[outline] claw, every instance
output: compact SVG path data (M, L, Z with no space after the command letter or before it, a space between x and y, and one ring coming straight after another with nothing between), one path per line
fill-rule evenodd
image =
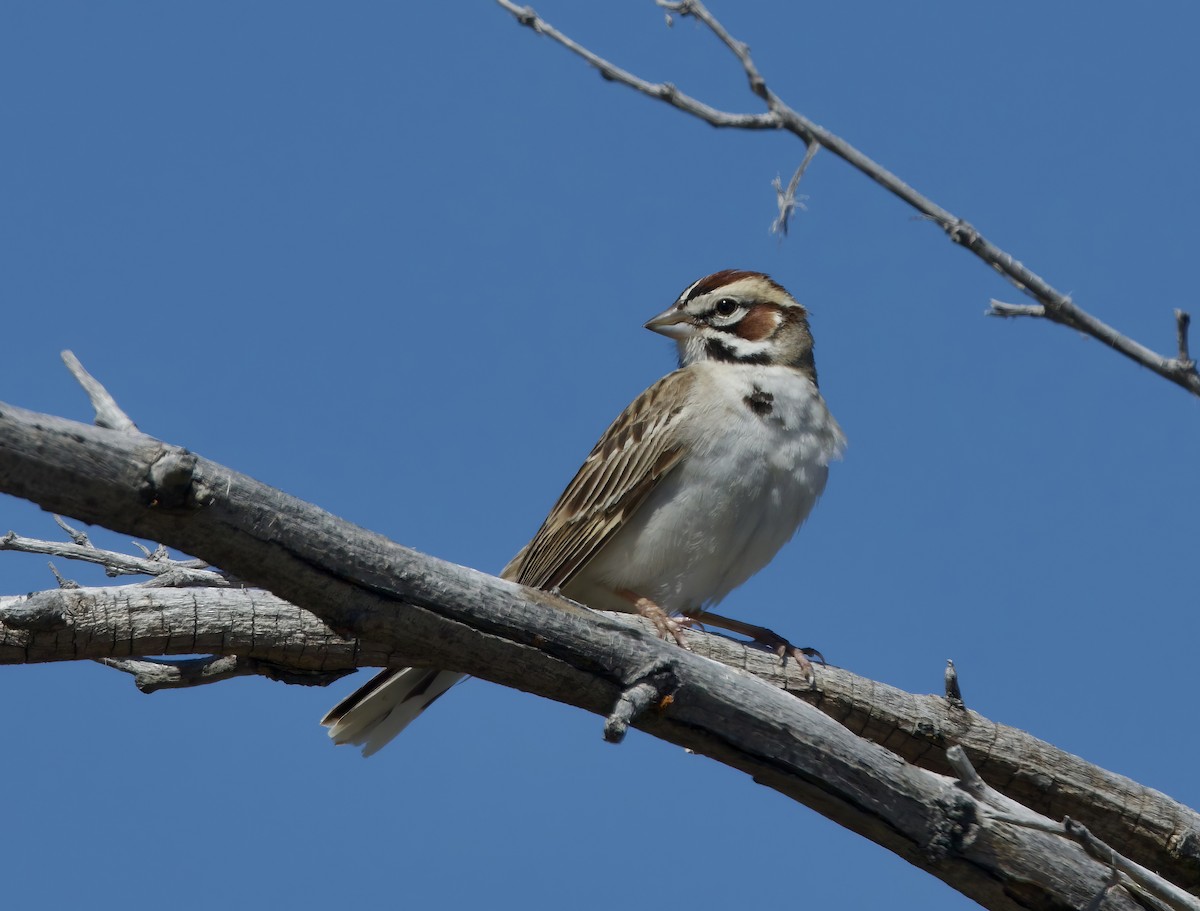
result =
M623 589L618 591L618 595L631 603L635 612L653 622L661 638L666 639L671 636L681 648L690 650L684 639L683 634L687 624L673 618L657 604L649 599L628 590Z
M814 648L793 646L790 642L770 629L746 623L709 612L704 612L701 616L709 625L750 637L754 645L762 646L778 655L785 664L789 656L796 662L797 666L807 681L813 682L815 678L811 658L823 665L827 663L821 652ZM700 618L690 617L683 617L684 625L698 625Z

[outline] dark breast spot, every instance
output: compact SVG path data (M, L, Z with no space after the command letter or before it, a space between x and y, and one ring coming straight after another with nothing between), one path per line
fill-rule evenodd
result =
M757 415L765 419L772 414L774 398L773 394L755 386L751 394L743 398L744 403Z

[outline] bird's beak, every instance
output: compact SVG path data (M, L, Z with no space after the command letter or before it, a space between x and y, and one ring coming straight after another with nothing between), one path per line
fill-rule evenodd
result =
M644 324L646 328L663 335L678 340L684 340L695 334L695 328L691 323L688 314L682 309L673 306Z

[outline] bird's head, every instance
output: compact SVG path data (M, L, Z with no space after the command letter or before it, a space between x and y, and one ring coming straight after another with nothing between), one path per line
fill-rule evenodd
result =
M646 323L645 327L677 341L681 367L706 360L756 365L781 365L794 367L807 373L816 382L812 335L807 320L807 311L779 284L763 273L731 269L718 272L696 281L683 291L672 306Z

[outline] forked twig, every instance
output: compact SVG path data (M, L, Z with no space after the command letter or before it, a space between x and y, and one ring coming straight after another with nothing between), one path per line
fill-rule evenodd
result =
M496 0L500 5L514 16L519 23L555 41L593 66L604 79L626 85L648 96L665 102L714 126L744 129L778 129L782 124L770 114L738 114L721 111L679 91L671 83L652 83L622 69L575 42L538 16L531 7L522 7L508 0Z
M97 548L90 544L56 542L24 537L10 531L0 537L0 551L4 550L53 556L96 564L104 567L109 578L124 575L146 575L154 577L150 584L179 586L184 585L196 585L214 587L225 587L232 584L224 574L208 568L202 560L172 560L163 556L138 557Z
M982 818L986 821L1002 822L1069 838L1079 843L1091 857L1109 865L1113 872L1108 888L1119 884L1149 900L1148 907L1160 906L1178 911L1200 911L1200 900L1152 871L1119 853L1069 817L1064 817L1061 824L1032 811L1005 797L981 779L961 745L954 745L946 750L946 757L958 780L958 787L989 806Z
M796 192L802 177L820 147L816 142L810 142L807 146L805 155L792 177L786 189L782 187L780 179L776 177L771 184L776 192L779 212L770 229L772 233L776 233L787 236L790 217L797 208L804 208L803 203L796 197Z

